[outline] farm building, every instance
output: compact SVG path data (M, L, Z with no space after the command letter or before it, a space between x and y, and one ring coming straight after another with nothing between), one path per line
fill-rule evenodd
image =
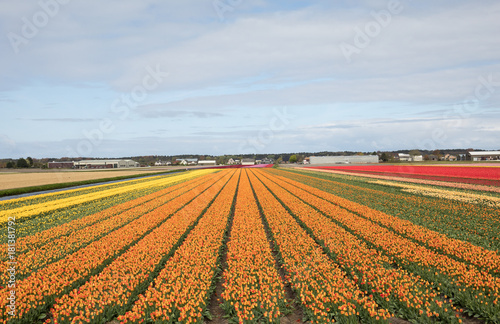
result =
M198 161L198 165L209 166L215 166L217 165L216 160L201 160L203 161Z
M476 152L468 152L468 159L472 160L473 161L500 161L500 151L478 151Z
M197 165L198 163L198 159L194 158L195 159L175 159L177 160L175 161L181 165Z
M248 158L244 158L243 160L242 158L242 163L240 163L244 166L256 165L255 164L256 160L254 159Z
M169 161L157 161L156 163L155 161L155 166L170 166L172 163Z
M400 153L398 153L398 157L399 161L411 161L411 157L410 154Z
M139 163L132 160L83 160L74 163L74 167L78 169L99 169L120 168L128 168L139 167Z
M379 159L377 155L357 155L353 156L310 156L310 165L329 164L333 164L356 163L378 163Z

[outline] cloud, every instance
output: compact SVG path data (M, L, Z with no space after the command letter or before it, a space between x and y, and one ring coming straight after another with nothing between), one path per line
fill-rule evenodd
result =
M93 118L17 118L20 120L34 121L41 122L55 122L70 123L91 122L101 121L101 119Z
M167 105L157 104L150 104L137 107L135 112L140 116L146 118L166 118L185 117L206 118L221 117L225 115L219 112L197 111L174 110Z
M404 9L348 63L339 46L342 42L353 43L358 28L362 29L374 19L370 13L386 9L387 0L341 1L243 1L221 22L210 1L110 0L106 6L95 0L69 2L15 54L6 36L0 41L1 59L0 99L6 123L4 132L16 139L17 147L50 152L63 131L66 138L81 136L84 131L71 123L97 122L99 118L112 118L117 130L105 139L118 141L102 147L115 154L144 148L134 134L152 134L163 129L189 136L191 141L168 142L169 148L182 151L185 146L193 152L211 147L219 153L258 133L269 122L264 115L273 108L286 106L307 112L264 149L271 151L365 148L393 148L402 144L416 147L414 142L427 140L434 129L443 129L448 139L439 143L444 146L471 144L488 147L497 129L490 123L499 119L491 112L500 109L500 44L498 40L500 2L487 0L478 5L469 1L402 1ZM110 107L114 99L129 94L143 83L147 66L158 67L169 74L124 121L111 114ZM24 17L30 19L40 8L38 2L12 1L0 7L0 33L6 35L10 32L21 33ZM481 100L474 115L463 110L463 105L481 83L480 77L490 77L495 85L488 98ZM49 122L69 124L54 131L46 131ZM47 142L32 143L33 134L42 134ZM30 132L26 132L22 121L34 121ZM161 144L166 139L151 137L152 143ZM234 137L224 142L225 129ZM83 110L89 118L78 118ZM122 139L125 127L130 133ZM40 107L51 107L40 113ZM210 146L211 138L218 145Z

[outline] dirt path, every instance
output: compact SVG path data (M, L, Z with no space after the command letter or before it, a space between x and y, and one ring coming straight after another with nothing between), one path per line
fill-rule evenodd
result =
M151 173L172 170L165 168L142 168L134 170L129 169L121 171L112 170L114 171L56 171L34 172L18 172L14 173L0 172L0 190L19 188L51 184L73 182L117 177Z

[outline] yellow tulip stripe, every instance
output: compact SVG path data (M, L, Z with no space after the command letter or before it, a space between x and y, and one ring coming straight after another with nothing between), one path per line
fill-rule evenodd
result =
M305 190L310 193L346 209L354 212L366 218L394 231L399 234L410 238L421 244L475 265L481 270L486 270L496 275L500 275L500 255L498 252L484 249L467 242L447 237L447 236L414 224L407 220L401 219L334 195L328 193L323 191L280 176L275 176L273 179L277 178L288 183L288 185Z
M48 243L52 243L57 239L63 237L68 237L75 234L82 229L83 229L114 217L123 217L122 213L135 213L138 218L141 214L136 214L141 210L147 212L160 205L154 200L167 194L172 193L177 191L176 195L179 195L188 190L187 185L190 190L201 183L208 180L209 175L202 177L195 173L171 178L172 182L168 184L173 186L144 196L109 208L83 218L77 219L68 223L39 232L31 236L19 238L16 243L16 252L18 259L24 253L29 250L33 251ZM0 260L7 260L7 243L0 245ZM183 181L189 181L194 178L191 183ZM118 225L113 226L118 228Z
M324 254L323 250L300 226L279 202L251 172L250 180L280 252L284 269L289 274L287 278L302 304L306 314L312 323L325 323L335 321L346 323L386 323L391 314L385 309L380 309L372 297L365 295L353 281L347 278L345 273Z
M0 211L0 225L4 224L8 221L9 217L16 217L16 222L21 222L23 219L70 207L92 202L101 199L108 197L117 196L126 192L131 191L139 190L144 188L167 184L171 181L170 178L161 178L139 184L133 184L123 187L93 193L89 193L81 196L75 197L61 198L51 201L38 204L29 205L13 209ZM202 173L205 171L207 173L213 172L213 170L203 170Z
M283 182L275 177L265 178L261 172L257 172L259 178L264 184L269 189L286 205L295 216L325 248L330 254L364 291L372 295L378 304L394 313L398 313L403 318L420 323L426 323L441 319L448 323L459 322L459 318L454 314L457 310L452 304L440 300L438 294L430 283L423 280L418 277L403 270L390 268L390 259L373 249L368 248L366 244L341 227L336 225L329 219L282 188ZM319 204L322 200L317 198Z
M46 202L63 198L67 198L71 196L76 196L106 190L113 189L134 184L138 184L158 179L164 177L176 176L178 174L172 173L173 174L160 175L152 177L127 180L103 184L92 185L80 188L60 190L52 192L19 198L0 201L0 206L4 209L11 209L27 205L31 205Z
M448 189L441 189L437 188L427 185L416 185L405 183L390 181L376 180L368 182L387 186L391 186L401 188L402 191L413 193L440 198L456 200L476 204L485 204L496 207L500 207L500 197L498 197L482 194L477 194L469 192L465 192Z
M168 186L158 186L156 187L151 187L140 190L130 191L119 195L119 197L115 196L94 201L90 203L70 207L65 209L59 210L34 217L27 218L22 221L22 226L18 226L16 235L18 240L22 239L64 224L93 215L107 209L115 206L156 192L167 188ZM173 185L175 182L169 185Z
M228 172L235 174L213 203L198 224L175 253L172 258L168 260L164 268L145 293L141 295L130 311L117 319L122 323L141 323L147 320L164 323L202 323L203 315L206 310L213 288L213 283L216 275L225 233L228 226L228 221L237 187L240 170Z
M125 253L116 259L99 274L90 278L84 285L57 300L51 312L56 323L70 323L74 321L103 322L110 320L113 315L129 303L129 298L133 298L135 289L144 283L153 272L164 256L169 254L169 252L196 221L207 207L209 203L213 201L233 174L225 170L225 175L223 179L198 196L164 223L142 239Z
M433 251L395 233L380 225L348 211L323 199L319 199L305 190L290 185L281 183L283 187L305 202L313 206L332 219L342 225L357 236L370 243L379 250L385 253L400 266L430 282L441 291L453 297L455 302L469 309L472 313L477 314L493 322L500 322L500 309L499 305L500 293L500 278L493 276L487 272L483 272L474 267Z
M105 217L101 214L98 222L78 230L68 232L68 227L63 227L64 235L48 240L42 236L42 241L48 243L37 248L30 246L29 250L22 254L18 252L16 259L18 263L16 270L16 279L22 279L28 274L69 254L88 244L125 225L145 214L161 206L186 192L199 186L199 180L192 183L184 183L176 187L181 189L173 192L167 193L175 188L170 188L153 195L155 199L119 213ZM2 279L8 278L9 274L4 270ZM1 265L6 267L6 262ZM53 233L57 231L52 231L48 233Z
M222 297L224 301L224 308L231 317L236 317L239 323L279 323L281 316L280 308L284 311L286 303L283 283L278 273L261 218L259 209L256 202L245 171L240 181L230 239L227 245L227 268L223 275L224 280Z
M43 307L55 297L67 291L89 276L99 272L100 268L118 256L129 246L162 223L178 210L182 208L202 192L221 179L224 175L220 173L214 174L211 182L199 186L197 190L190 191L132 222L68 256L37 271L27 278L16 283L18 289L16 293L16 313L14 318L22 318L27 322L34 322ZM10 293L9 288L2 288L0 292L0 322L6 322L10 317L7 313L7 297Z

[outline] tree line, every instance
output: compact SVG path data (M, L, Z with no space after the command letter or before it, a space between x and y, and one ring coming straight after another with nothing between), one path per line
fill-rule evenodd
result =
M8 161L4 164L4 167L9 168L29 168L33 167L40 168L46 168L46 164L41 163L37 161L30 157L26 157L28 158L20 158L16 160L12 160Z

